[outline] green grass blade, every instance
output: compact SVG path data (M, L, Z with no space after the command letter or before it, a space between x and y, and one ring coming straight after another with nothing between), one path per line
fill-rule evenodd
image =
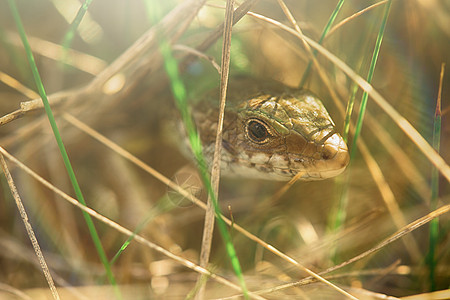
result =
M90 4L91 4L92 0L85 0L84 2L78 11L76 16L71 24L69 29L65 35L62 42L62 45L64 53L66 53L68 48L69 48L72 41L75 35L75 33L78 28L78 27L87 11Z
M368 73L367 80L369 83L372 81L375 68L379 54L387 20L390 10L391 0L389 0L386 5L381 25L379 30ZM337 206L334 221L331 223L332 229L335 232L339 230L345 222L348 199L348 179L346 184L340 188L340 194L339 202ZM362 97L360 109L356 125L355 133L350 151L350 163L352 162L356 151L356 143L362 127L363 120L368 98L368 94L364 92ZM347 141L353 104L358 85L354 85L352 89L352 93L350 102L347 107L344 125L344 131L343 135L345 140ZM336 251L334 250L332 256L333 260L336 264L337 260ZM337 186L341 185L337 182ZM347 173L347 179L349 176Z
M176 103L181 115L195 159L197 163L200 174L213 204L218 227L225 244L228 255L235 273L238 278L244 294L247 299L248 297L248 293L239 262L226 225L220 216L221 212L218 203L217 198L213 190L209 176L207 165L203 155L201 141L197 131L193 123L190 112L187 105L186 98L186 91L178 72L178 65L172 54L170 46L167 41L160 41L160 50L164 59L164 65L171 82L171 87Z
M245 298L248 299L248 291L243 276L239 261L226 225L221 217L221 212L218 203L217 197L214 192L209 175L208 168L203 154L201 141L192 119L187 103L187 93L178 71L178 64L172 53L170 45L166 40L162 39L159 44L160 51L163 57L165 70L170 80L172 93L175 99L176 106L180 112L194 157L197 163L199 172L206 189L214 207L215 215L220 232L226 246L227 253L235 273L238 278L240 284ZM148 1L145 2L150 20L154 24L160 16L160 6L154 5Z
M348 139L350 131L351 119L354 107L355 101L359 86L355 83L352 83L350 98L347 104L345 116L342 136L345 142L348 143ZM364 47L364 51L360 46L359 49L360 53L368 53L369 51L370 39L368 35L365 35L364 38L360 39L358 43L360 45L368 45ZM361 55L357 62L356 61L354 65L359 69L359 74L363 73L364 67L365 55ZM372 29L367 30L370 32ZM375 28L372 25L371 28Z
M436 249L439 237L439 219L437 218L430 221L429 246L429 250L427 258L427 262L429 270L430 290L435 291L436 289L436 277L435 272L437 264L436 253ZM433 133L432 144L434 149L439 153L440 151L441 122L441 98L443 74L444 70L444 64L441 70L441 76L440 87L438 95L433 125ZM430 211L437 209L439 192L439 171L433 166L431 176L431 190Z
M383 38L388 17L392 1L393 0L389 0L386 5L381 25L378 34L375 46L373 53L371 62L367 78L367 82L370 84L373 78L375 68L379 54ZM367 104L368 96L367 92L364 92L362 97L360 110L359 113L355 129L355 132L352 145L350 152L350 159L352 159L356 150L356 144L361 131L365 112Z
M21 21L19 13L14 0L8 0L11 11L22 41L38 91L43 101L45 111L47 115L57 143L62 156L68 174L72 185L74 189L79 202L86 206L86 204L71 164L60 134L53 114L40 76L29 44L26 35L25 30ZM103 264L110 282L114 286L119 298L121 298L119 290L109 264L108 260L93 222L89 214L82 212L88 227L95 246L101 261Z
M346 177L337 177L335 181L336 199L336 203L335 207L330 215L331 216L328 223L328 227L331 233L337 232L346 219L346 210L348 202L348 196L350 172L351 171L350 164L348 167L349 171L344 175ZM358 89L358 85L353 83L350 99L347 104L342 136L346 144L348 143L348 139L350 128L351 118ZM337 246L334 246L330 252L330 256L333 262L336 264L338 263Z
M350 99L347 105L344 123L343 134L342 136L345 142L348 143L348 139L350 128L351 121L351 117L353 110L356 97L356 94L358 90L358 86L357 84L353 84Z
M328 223L328 227L333 234L337 230L346 219L346 209L348 201L348 191L349 187L348 183L350 178L351 169L350 165L348 168L349 170L344 177L337 177L335 181L336 195L336 205L334 209L332 214L330 214L331 217ZM342 136L345 142L348 144L349 134L350 132L351 118L353 111L356 97L358 89L358 85L355 83L352 84L350 98L347 104L345 116ZM336 255L337 251L336 247L332 249L330 257L333 257L334 262L337 263L337 257ZM359 60L355 65L359 66L359 69L362 70L363 68L364 55ZM368 45L368 39L358 43L361 45ZM366 53L365 49L362 53Z
M147 224L159 214L167 212L176 207L174 203L170 201L169 197L165 196L159 200L155 207L151 209L143 221L137 226L132 235L127 238L127 239L119 249L112 259L111 258L110 264L113 265L128 246L134 238L145 226Z
M339 1L336 7L333 11L319 39L318 43L321 45L325 37L331 28L331 27L335 20L345 0L339 0ZM311 59L308 63L307 67L302 78L299 87L303 87L309 75L312 64L312 63ZM318 50L314 50L313 52L314 58L316 55Z

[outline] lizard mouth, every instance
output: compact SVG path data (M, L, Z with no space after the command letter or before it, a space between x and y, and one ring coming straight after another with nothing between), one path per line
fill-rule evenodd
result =
M333 177L342 173L345 169L349 162L349 154L347 146L340 135L338 133L334 133L324 141L322 145L316 146L316 150L312 156L304 156L293 153L275 153L271 154L263 153L254 153L251 155L241 152L237 158L226 160L224 162L227 166L224 175L230 175L235 176L284 181L290 180L300 172L299 179L304 181L321 180Z

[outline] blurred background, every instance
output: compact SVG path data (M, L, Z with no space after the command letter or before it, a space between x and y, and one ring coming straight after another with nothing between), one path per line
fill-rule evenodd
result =
M92 2L70 41L66 35L82 3L75 0L65 1L29 0L16 2L46 91L50 98L63 139L88 206L132 231L137 229L149 240L176 254L196 262L200 253L204 211L182 199L166 185L78 129L63 116L69 113L121 146L165 176L187 187L205 201L205 193L200 183L183 183L183 177L195 176L195 165L182 153L165 123L177 115L159 48L163 40L170 41L189 99L195 102L207 91L218 87L220 76L210 61L221 62L222 37L192 57L194 50L223 22L225 1L139 1L97 0ZM373 247L405 225L430 212L432 164L370 97L361 136L370 153L362 154L358 148L348 170L338 178L317 182L297 182L278 198L277 193L286 183L247 179L222 178L219 197L224 215L317 273L345 261ZM392 1L372 85L431 144L433 137L433 125L442 63L450 63L450 1ZM32 178L14 164L7 162L57 286L67 298L107 298L113 295L81 212ZM305 76L310 56L298 38L254 16L245 15L233 29L230 77L242 74L278 80L290 86L307 88L319 96L329 111L339 132L343 132L345 107L352 95L355 83L324 56L318 54L317 59L326 78L325 83L314 66ZM443 215L439 220L433 276L427 261L429 250L429 226L425 225L363 259L329 274L331 281L364 299L378 298L377 294L400 297L448 289L450 284L449 215ZM50 293L3 174L0 205L0 299L49 297ZM126 299L185 298L195 286L197 274L157 252L132 242L113 265L113 273ZM58 188L74 196L46 116L42 109L36 109L0 127L0 146ZM346 0L321 44L365 79L387 2ZM8 3L0 2L0 117L20 108L21 103L36 98L32 93L24 94L21 85L37 91ZM250 291L300 281L308 275L230 228L230 232ZM338 1L285 0L286 4L305 35L318 41ZM342 296L323 284L309 282L262 295L269 299L338 299ZM441 156L449 162L449 98L450 80L446 70L442 86ZM215 231L210 270L232 280L233 274L220 235ZM112 259L127 237L103 223L94 221L108 258ZM250 10L292 27L277 1L259 0ZM236 293L209 279L206 290L208 298L225 297ZM440 175L437 208L450 201L448 181ZM340 199L346 199L344 224L338 229L332 229ZM362 95L360 88L356 93L352 122L356 121ZM146 48L140 51L133 44L146 33ZM120 56L129 58L129 63L114 69ZM380 190L380 181L388 184Z

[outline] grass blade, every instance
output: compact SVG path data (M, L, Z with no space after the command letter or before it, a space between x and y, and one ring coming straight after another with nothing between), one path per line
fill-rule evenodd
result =
M408 120L401 115L376 89L360 76L350 67L336 56L313 40L312 39L277 21L255 13L250 13L248 14L254 17L263 20L278 27L300 39L304 39L309 43L311 47L317 50L344 73L360 86L360 88L369 94L377 106L381 108L386 114L404 133L417 147L420 151L432 164L438 168L440 173L445 177L447 181L450 181L450 167L440 155L439 156L432 147L423 137L411 124Z
M227 0L226 6L223 37L222 52L220 88L220 101L218 121L216 137L214 154L211 173L211 184L213 189L212 193L218 197L220 174L220 168L222 145L222 133L224 116L230 63L231 37L234 0ZM213 235L215 214L216 209L211 196L209 196L207 206L204 223L202 242L200 257L200 266L207 268L209 262ZM206 280L200 276L197 283L200 287L196 299L201 300L205 298L205 293L206 285L201 283ZM248 298L246 287L240 268L239 263L235 271L240 281L245 297ZM225 239L227 248L234 245L228 245L229 241Z
M88 8L92 1L93 0L85 0L84 2L78 11L76 16L71 24L69 29L65 35L63 39L62 44L64 51L64 53L66 53L68 48L69 48L72 41L75 35L75 33L78 28L78 27L87 11Z
M100 222L110 227L127 236L133 235L133 232L98 213L92 209L81 204L78 201L57 188L53 186L53 184L47 181L26 166L6 151L0 146L0 153L11 161L44 186L61 197L72 205L94 217ZM188 268L209 276L218 282L237 291L241 291L240 287L226 279L199 266L192 262L165 249L137 234L133 237L138 243L152 250L154 250L174 260ZM252 293L252 297L256 299L264 299L261 297Z
M378 34L367 78L367 82L371 83L373 76L381 45L384 34L384 31L389 13L391 2L391 0L386 5L386 6L383 18ZM332 225L332 230L337 231L342 227L345 221L348 201L348 187L342 186L340 192L339 204L338 202L335 219ZM352 145L350 152L350 161L353 160L356 149L356 143L361 130L368 98L368 93L364 92L362 97L361 104ZM347 108L344 125L344 138L347 142L351 113L356 92L357 85L355 84L352 90L352 96L349 104ZM336 252L333 255L333 259L336 263Z
M176 207L174 203L172 203L168 197L162 197L155 206L155 207L151 209L147 215L144 220L139 223L133 232L133 234L129 236L119 249L111 260L110 263L112 266L129 245L135 237L137 235L143 230L146 225L161 213L165 213Z
M10 8L24 46L26 53L35 82L44 105L44 108L47 115L60 151L68 174L76 195L79 202L86 206L86 203L72 167L53 114L40 76L30 47L26 35L25 30L21 21L19 13L14 0L8 0ZM112 273L110 265L93 222L89 214L82 212L88 227L95 246L101 261L106 271L109 282L115 287L116 295L121 298L120 293L113 274Z
M370 84L373 78L375 68L379 54L384 34L385 28L387 21L392 1L391 0L386 3L386 5L383 18L377 38L367 78L367 82ZM357 121L352 146L350 152L350 156L352 160L355 152L356 146L357 141L361 131L368 98L368 94L365 90L362 97L360 110Z
M333 11L319 39L318 43L321 45L325 37L330 30L345 0L339 0L339 1L336 7ZM309 61L306 69L299 85L301 87L303 87L309 75L312 63L312 61ZM314 58L316 55L318 50L314 50L313 52Z
M160 44L160 50L164 58L164 65L171 82L171 87L177 106L181 113L181 115L188 137L202 180L204 183L213 204L217 222L221 234L226 246L227 252L234 270L240 282L244 294L248 293L243 277L239 262L227 228L224 222L220 216L221 214L216 195L215 194L209 177L207 165L202 152L202 147L200 138L196 130L186 102L186 91L178 72L178 66L176 60L172 55L169 43L163 40Z
M167 40L162 39L159 44L160 51L163 57L165 69L170 80L172 92L175 99L176 105L181 114L182 121L183 121L194 156L197 163L200 175L208 193L208 206L212 205L213 211L218 223L218 226L226 247L227 252L234 270L240 283L245 298L248 299L248 291L243 276L238 258L225 223L220 216L222 215L219 207L217 198L218 182L218 173L216 177L215 183L211 182L208 172L208 168L203 154L201 141L190 114L186 100L186 90L179 74L177 62L173 56L171 46ZM152 7L147 3L149 17L153 20L158 17L157 7ZM210 227L206 230L212 233L211 229L214 223L208 217L208 208L205 221L205 226ZM202 245L203 259L200 266L207 267L204 265L209 259L209 250L205 249L208 253L205 257L203 243ZM233 16L228 18L228 26L232 26ZM228 77L227 71L224 77ZM222 61L222 71L224 68ZM224 110L224 102L222 100ZM229 40L231 42L231 35ZM223 86L226 88L226 84Z
M358 85L354 83L352 87L350 99L347 105L345 116L343 132L342 136L345 142L348 143L348 137L350 129L351 117L353 110L356 97L357 89L358 91Z
M9 187L17 206L31 242L40 265L50 289L54 299L60 299L60 297L54 283L54 281L49 270L41 249L30 222L24 206L20 197L5 160L2 154L0 154L0 163L4 174L8 183Z
M436 289L436 275L435 273L437 265L436 254L436 249L438 244L439 234L439 219L437 218L431 221L429 231L430 231L429 242L429 250L427 258L427 262L429 270L430 290L435 291ZM445 64L443 63L441 67L440 80L439 88L433 126L433 140L432 144L434 149L439 153L440 149L441 123L441 118L442 114L441 109L441 99L443 78L444 76ZM439 190L439 171L433 166L431 176L431 191L430 210L435 210L438 204Z

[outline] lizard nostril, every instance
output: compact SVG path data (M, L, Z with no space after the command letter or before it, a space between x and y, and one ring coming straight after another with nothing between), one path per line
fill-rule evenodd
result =
M331 154L327 151L325 151L322 153L322 157L324 160L328 160L329 159Z
M346 166L349 162L349 155L347 146L342 138L339 134L335 133L325 141L322 153L322 158L334 167L337 168L342 168Z

